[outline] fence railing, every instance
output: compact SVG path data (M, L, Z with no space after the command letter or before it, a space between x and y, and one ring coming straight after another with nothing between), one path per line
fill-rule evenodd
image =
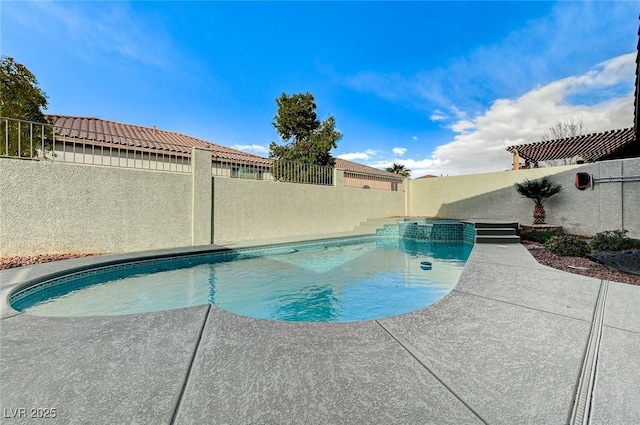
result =
M392 191L404 191L403 179L402 177L386 176L376 174L359 172L345 171L344 174L344 187L356 187L366 189L374 189Z
M212 175L219 177L224 177L272 181L324 185L333 185L333 178L334 168L330 166L325 166L285 161L276 161L262 164L237 160L231 160L224 158L213 156L212 161Z
M81 164L190 173L191 169L191 158L190 147L163 142L93 131L89 132L79 129L15 119L0 117L0 157L22 159L55 161ZM334 167L326 166L285 161L273 161L262 158L256 161L245 161L219 157L214 153L212 157L212 176L332 186L334 182ZM402 178L371 173L356 172L344 170L344 186L394 191L404 191ZM79 137L74 134L88 135L91 137Z
M44 160L92 165L143 169L165 171L183 172L187 173L191 171L191 155L188 147L178 146L171 150L149 148L144 145L157 145L159 142L118 135L96 132L90 132L94 138L76 137L65 135L79 130L50 124L0 117L0 157L19 159ZM162 145L171 148L170 144L162 142ZM118 140L117 144L107 141Z

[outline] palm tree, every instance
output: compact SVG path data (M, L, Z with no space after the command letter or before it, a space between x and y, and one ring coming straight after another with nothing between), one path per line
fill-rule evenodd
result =
M534 224L545 224L546 213L543 204L547 199L563 190L562 186L554 182L547 176L534 180L525 179L523 183L514 183L514 186L519 193L524 197L531 199L535 204L533 216L534 220Z
M388 172L398 174L403 176L404 177L409 177L410 175L411 170L406 168L403 164L399 164L393 163L392 167L387 167L386 170Z

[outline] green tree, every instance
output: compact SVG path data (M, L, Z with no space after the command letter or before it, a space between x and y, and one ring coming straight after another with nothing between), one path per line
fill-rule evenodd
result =
M271 141L269 157L279 161L293 161L302 163L335 166L335 160L331 155L331 150L337 147L337 142L342 138L342 134L335 129L335 119L331 116L322 122L317 119L315 99L312 94L308 93L289 95L284 93L276 100L278 111L274 118L273 124L285 145L280 145Z
M392 167L387 167L386 170L388 172L398 174L403 176L404 177L409 177L411 172L411 170L406 168L403 164L399 164L393 163Z
M41 109L47 109L47 96L38 86L37 78L27 68L10 57L2 56L0 60L0 117L39 123L48 123ZM0 121L0 155L32 158L37 155L37 150L46 144L46 150L49 146L50 132L49 126L39 125L33 125L12 120L5 120ZM34 138L37 143L33 144Z

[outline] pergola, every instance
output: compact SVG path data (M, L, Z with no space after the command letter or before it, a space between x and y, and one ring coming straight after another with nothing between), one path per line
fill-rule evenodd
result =
M614 159L640 155L640 144L636 140L634 128L627 128L591 134L512 146L505 149L513 154L514 171L519 169L521 157L527 163L535 165L542 161L566 159L576 159L582 162L592 162L609 159Z

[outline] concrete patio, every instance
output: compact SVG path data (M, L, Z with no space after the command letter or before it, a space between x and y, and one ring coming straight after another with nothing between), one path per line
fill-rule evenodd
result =
M456 288L436 304L412 313L373 321L339 324L312 324L266 321L237 316L209 305L162 312L121 316L77 318L48 318L16 314L3 305L0 333L0 379L1 423L126 424L550 424L582 423L584 417L592 424L640 424L640 287L577 276L539 265L523 245L476 244ZM63 266L52 264L0 272L3 294L27 277ZM55 409L55 419L30 419L31 409ZM88 258L63 263L82 265Z

